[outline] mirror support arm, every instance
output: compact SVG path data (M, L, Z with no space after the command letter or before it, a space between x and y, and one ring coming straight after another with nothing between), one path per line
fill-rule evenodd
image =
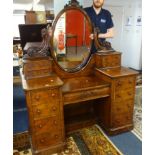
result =
M116 52L112 49L111 44L111 43L106 41L102 43L99 41L99 37L98 36L100 32L99 28L97 27L95 27L94 30L94 37L95 45L99 52L109 53L110 52Z

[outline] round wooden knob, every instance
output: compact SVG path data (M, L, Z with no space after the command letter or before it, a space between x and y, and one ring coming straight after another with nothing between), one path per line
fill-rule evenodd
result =
M86 80L86 82L89 82L89 80Z
M35 98L38 102L40 98L40 97L38 94L36 97L35 95Z
M40 123L39 128L42 128L42 125Z
M122 85L120 81L118 81L117 86L121 86Z
M58 137L58 135L55 135L56 140Z
M51 82L54 82L53 78L52 80L51 78Z
M127 107L130 108L130 106L131 105L127 104Z
M119 97L117 98L120 98L122 96L119 94L115 96Z
M132 84L132 80L129 80L129 84Z
M56 96L54 95L56 94L52 93L52 97Z
M55 119L54 121L54 125L57 125L57 121Z
M40 114L42 112L38 109L37 108L37 113Z
M129 120L129 116L126 116L126 120Z
M41 139L40 142L43 143L46 141L43 139Z
M121 109L119 108L117 108L118 113Z
M52 107L52 110L55 111L56 111L56 107Z

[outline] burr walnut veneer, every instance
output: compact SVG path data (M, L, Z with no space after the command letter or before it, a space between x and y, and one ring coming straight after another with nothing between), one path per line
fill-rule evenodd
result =
M133 113L136 76L137 72L121 66L121 53L117 52L112 52L107 54L103 53L97 53L92 55L86 66L79 71L74 73L69 73L60 69L51 57L25 59L23 69L21 73L23 88L25 92L29 117L29 130L33 153L39 155L46 155L63 150L65 146L65 135L77 129L97 123L109 134L118 134L122 132L128 131L133 128Z

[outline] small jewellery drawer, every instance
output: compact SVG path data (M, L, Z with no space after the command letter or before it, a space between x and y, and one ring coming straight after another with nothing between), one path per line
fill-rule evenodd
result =
M40 135L35 136L35 142L37 149L41 149L49 147L52 145L55 145L59 143L60 141L61 143L62 135L60 131L56 131L58 132L53 132L52 134L52 132L40 134Z
M115 83L115 91L118 91L123 89L124 90L135 87L135 77L130 77L126 78L121 78L116 80Z
M127 89L129 90L116 91L115 96L115 100L116 102L120 102L124 100L133 99L134 99L134 93L133 89Z
M33 131L35 135L40 134L45 132L48 131L53 132L51 133L55 132L60 129L60 120L58 116L56 116L54 117L47 118L45 119L35 120L34 122L34 126Z
M120 64L121 60L119 59L121 59L120 56L121 55L116 55L111 57L106 56L108 57L103 57L102 62L102 67L113 67L120 66Z
M32 91L31 95L32 103L33 104L45 104L53 101L54 100L58 100L59 98L59 90L57 89L47 89L49 90L37 91Z
M54 101L53 103L49 104L44 104L34 105L33 107L33 111L34 119L46 118L47 117L53 116L57 116L57 115L59 112L59 103L60 105L59 101Z
M43 60L41 61L36 61L35 63L33 62L29 63L25 63L24 66L24 71L31 71L36 70L47 69L52 68L52 66L51 61Z
M77 101L85 101L89 99L95 99L100 97L109 96L110 92L110 88L108 87L104 88L101 88L90 90L83 91L64 94L64 102L66 103L70 103L74 102L73 103Z

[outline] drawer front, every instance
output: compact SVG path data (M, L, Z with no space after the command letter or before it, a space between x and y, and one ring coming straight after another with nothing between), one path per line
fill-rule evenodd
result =
M33 62L29 63L25 63L24 66L24 71L29 71L38 70L47 69L51 69L52 68L52 64L51 61L43 60L39 60L41 61L35 61L35 63Z
M109 87L107 88L103 88L91 90L78 92L67 94L64 95L64 101L65 103L70 102L74 102L82 100L80 101L82 101L90 99L93 99L105 96L109 96L110 92L110 88Z
M33 111L34 119L38 119L45 118L52 116L57 116L59 113L59 107L60 103L59 101L55 101L50 104L44 104L34 105L33 107Z
M134 94L135 96L134 92L134 89L132 88L133 89L129 89L120 91L116 91L115 94L115 102L121 102L125 100L130 100L134 99Z
M110 67L117 67L121 66L121 55L120 54L118 55L103 55L105 56L101 55L96 55L95 59L96 57L96 67L99 68L105 67L103 68Z
M115 91L125 90L130 88L134 88L135 87L135 83L136 79L135 77L129 77L125 78L121 78L116 80L115 83Z
M113 67L120 66L120 64L121 60L120 55L115 55L113 56L109 56L105 57L102 59L102 63L103 67Z
M54 117L44 119L36 120L34 122L34 126L33 131L35 135L36 135L49 131L52 133L58 131L60 128L60 121L59 117L56 116Z
M51 74L51 68L47 69L37 70L29 71L25 72L24 75L26 79L30 79L34 77L48 76L52 75Z
M126 101L118 102L114 102L113 105L113 109L112 109L114 114L118 115L124 113L128 113L133 114L134 102L134 100L124 100Z
M62 135L60 131L56 131L58 132L53 133L55 132L51 133L52 132L42 134L35 136L34 137L34 141L36 148L37 149L41 149L50 147L51 145L55 145L62 141Z
M49 104L54 103L54 100L58 100L59 98L59 90L57 89L48 89L50 90L38 91L32 91L31 96L32 103L33 105L38 104L46 104L51 103Z
M112 123L112 127L116 127L114 128L119 127L131 124L133 123L133 115L132 114L128 112L128 113L117 114L113 115Z

